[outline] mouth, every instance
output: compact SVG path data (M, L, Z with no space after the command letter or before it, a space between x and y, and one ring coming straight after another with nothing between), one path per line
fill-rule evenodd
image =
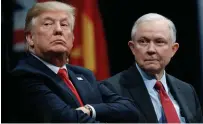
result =
M159 60L156 59L148 59L144 61L148 62L154 62Z
M147 61L156 61L158 59L144 59Z
M53 43L60 43L65 44L65 41L61 39L57 39L52 42Z

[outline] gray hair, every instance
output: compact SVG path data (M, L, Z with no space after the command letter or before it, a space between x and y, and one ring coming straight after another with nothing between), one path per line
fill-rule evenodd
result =
M146 14L140 17L134 24L131 32L131 37L133 41L135 34L137 30L138 25L141 23L148 21L163 20L164 20L168 21L168 25L170 30L171 36L171 40L174 42L176 42L176 28L173 22L169 19L159 14L155 13L150 13Z
M33 26L35 18L41 14L46 11L50 11L57 10L67 12L67 13L70 17L70 22L69 22L71 26L71 30L73 30L75 21L75 8L70 5L60 2L54 1L47 1L49 2L45 2L37 3L34 5L33 6L28 12L26 18L25 28L24 31L26 32L30 31L32 26Z

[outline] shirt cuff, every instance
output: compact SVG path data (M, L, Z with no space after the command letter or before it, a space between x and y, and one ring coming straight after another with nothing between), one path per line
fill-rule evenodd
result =
M95 120L96 116L96 111L95 110L91 105L87 104L87 106L89 106L92 110L92 118L94 118Z

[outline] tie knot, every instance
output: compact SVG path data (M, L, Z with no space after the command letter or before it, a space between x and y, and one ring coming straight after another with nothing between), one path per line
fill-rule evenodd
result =
M61 77L66 77L67 78L68 77L66 69L59 69L58 73L57 74Z
M159 91L162 90L164 90L164 88L161 82L162 81L157 81L155 85L155 89Z

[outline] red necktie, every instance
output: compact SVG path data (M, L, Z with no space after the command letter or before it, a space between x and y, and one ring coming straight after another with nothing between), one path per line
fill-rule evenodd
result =
M178 117L177 113L173 104L169 97L166 93L162 84L160 81L157 81L155 85L155 88L158 92L160 96L160 100L165 114L167 122L170 123L180 123L180 121Z
M59 69L58 74L63 80L70 89L72 92L76 97L81 106L83 106L83 103L78 93L73 84L70 80L67 73L66 69Z

